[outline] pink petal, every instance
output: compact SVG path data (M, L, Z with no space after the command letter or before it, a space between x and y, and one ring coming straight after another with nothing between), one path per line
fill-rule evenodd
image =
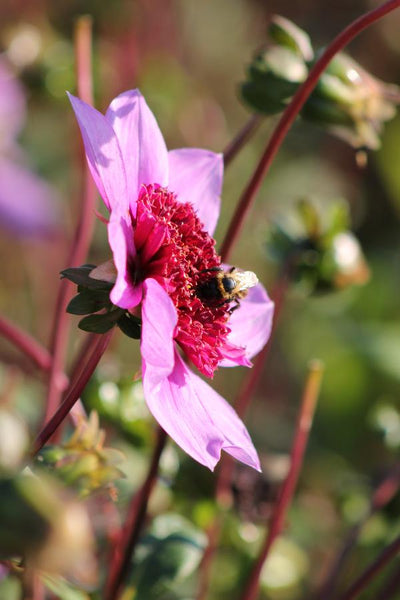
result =
M129 205L126 176L124 163L116 134L105 116L89 105L72 95L68 94L82 133L88 164L97 187L108 209L113 210L118 206L126 209Z
M44 236L58 229L59 214L56 193L44 181L24 167L5 159L1 157L0 162L0 225L17 235L24 236Z
M142 298L142 285L135 282L132 277L134 270L134 263L136 254L133 239L133 232L131 223L129 219L123 215L117 210L111 212L110 220L108 226L108 233L109 243L113 253L114 264L117 271L117 278L110 295L111 302L116 305L122 308L131 309L138 305Z
M142 324L141 351L143 362L143 371L146 375L147 385L154 389L168 377L174 368L174 334L177 321L176 309L167 293L155 279L147 278L144 283L145 293L142 308Z
M0 57L0 130L1 134L0 139L0 147L5 148L12 145L17 135L21 129L25 119L26 106L24 91L21 85L14 75L6 60Z
M228 325L231 329L231 333L228 336L228 341L236 346L244 348L247 359L250 359L258 353L264 346L268 340L271 332L272 326L274 308L274 304L269 298L265 289L260 283L254 287L249 289L247 297L240 301L240 308L234 311L229 320ZM224 367L237 366L237 362L229 358L225 358L219 365Z
M205 382L189 370L176 351L174 369L168 376L154 383L150 368L146 362L143 377L143 382L146 401L151 412L161 426L184 451L197 461L213 470L220 457L222 449L244 463L260 471L260 465L256 450L244 425L230 405Z
M106 118L112 126L117 136L125 163L127 174L128 187L133 195L130 199L131 206L134 207L140 185L157 183L163 186L168 186L168 154L164 139L154 116L145 101L139 90L130 90L121 94L112 101L106 113Z
M169 152L169 168L170 172L169 183L169 189L177 194L179 199L184 202L190 202L194 207L199 218L210 235L214 233L220 212L220 201L223 179L223 159L222 154L216 154L210 151L199 149L190 148L173 150Z

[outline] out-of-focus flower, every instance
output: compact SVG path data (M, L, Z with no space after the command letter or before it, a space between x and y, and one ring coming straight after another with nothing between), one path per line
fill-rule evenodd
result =
M30 236L44 236L54 231L57 225L57 201L55 192L40 178L25 166L23 154L17 143L17 137L24 123L26 112L24 91L5 60L0 55L0 207L0 225L15 234L23 237Z
M93 585L97 577L96 561L94 557L94 539L87 511L82 503L79 503L63 490L51 478L25 473L17 476L0 479L0 554L2 558L23 557L26 565L45 571L70 576L86 585Z
M279 262L295 281L301 283L308 292L327 292L348 287L352 285L361 285L368 281L370 272L359 242L354 234L349 229L349 218L347 208L343 202L335 202L324 213L320 211L308 200L301 200L297 206L297 221L298 227L296 229L276 223L271 230L267 248L271 257Z
M38 456L39 461L52 467L56 475L61 478L64 483L78 487L81 496L86 496L99 489L107 489L113 497L116 493L112 484L115 479L123 477L123 473L116 465L122 461L123 455L116 449L104 447L105 432L99 428L99 420L96 412L92 411L89 418L80 420L71 438L61 446L46 446Z
M271 328L273 305L260 283L253 287L238 309L231 314L227 303L212 306L196 293L206 270L219 268L220 262L212 236L219 215L223 170L222 156L202 149L179 149L168 152L157 122L139 91L135 90L123 93L113 100L105 116L78 99L70 98L82 131L88 162L96 184L110 214L108 226L109 242L113 252L113 264L107 263L91 273L92 278L112 281L111 302L121 309L132 312L141 308L141 350L143 365L143 388L148 407L165 431L194 459L213 470L223 449L246 464L259 469L259 460L246 428L226 401L188 368L178 351L178 345L203 374L210 377L218 366L250 365L250 359L266 344Z
M380 145L380 136L384 123L395 115L396 107L400 101L400 87L385 83L375 78L346 54L342 53L335 56L321 76L314 90L301 111L301 115L305 120L313 121L358 149L362 148L377 149ZM310 41L307 34L290 21L279 16L274 16L269 27L269 35L271 42L267 48L256 55L247 70L247 81L241 85L242 96L246 103L258 112L268 115L282 111L290 101L299 86L306 78L314 57Z

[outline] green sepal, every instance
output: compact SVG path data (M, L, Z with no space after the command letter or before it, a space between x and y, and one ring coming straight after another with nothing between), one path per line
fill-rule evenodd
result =
M289 20L279 15L274 15L271 21L268 32L271 39L280 46L284 46L295 52L308 62L313 59L314 54L309 35L303 30Z
M141 335L141 322L138 318L133 316L128 313L123 314L117 322L118 326L124 334L131 338L136 339L140 339Z
M107 308L111 305L109 297L109 290L98 290L82 289L69 303L66 309L68 313L78 315L86 315L98 312L103 308Z
M97 266L89 264L86 264L79 267L73 268L68 268L60 272L62 278L66 278L82 288L96 290L100 289L105 290L105 289L109 290L113 287L112 283L95 279L90 277L91 271Z
M118 308L107 313L101 314L92 314L84 318L79 322L78 327L83 330L88 332L101 334L107 332L115 326L117 322L123 314L123 310Z

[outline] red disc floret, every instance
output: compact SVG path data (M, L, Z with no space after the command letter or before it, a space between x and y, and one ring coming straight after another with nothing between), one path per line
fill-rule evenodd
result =
M174 193L157 185L142 185L137 204L137 213L134 219L134 238L137 255L134 277L139 280L152 276L166 289L176 308L178 317L175 339L189 358L204 375L211 377L224 355L223 350L230 330L227 325L229 305L206 302L197 295L198 282L213 275L203 271L220 266L220 258L215 251L215 241L205 230L190 203L179 201Z

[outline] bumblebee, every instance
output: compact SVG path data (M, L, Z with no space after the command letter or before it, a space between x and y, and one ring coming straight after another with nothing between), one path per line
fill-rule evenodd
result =
M252 271L241 271L233 267L227 271L220 267L215 267L210 269L205 269L200 273L215 273L212 277L200 282L197 286L197 293L198 297L207 302L214 303L219 303L213 305L220 306L233 302L236 304L229 310L232 312L240 307L240 300L246 297L249 288L254 287L258 282L257 276Z

